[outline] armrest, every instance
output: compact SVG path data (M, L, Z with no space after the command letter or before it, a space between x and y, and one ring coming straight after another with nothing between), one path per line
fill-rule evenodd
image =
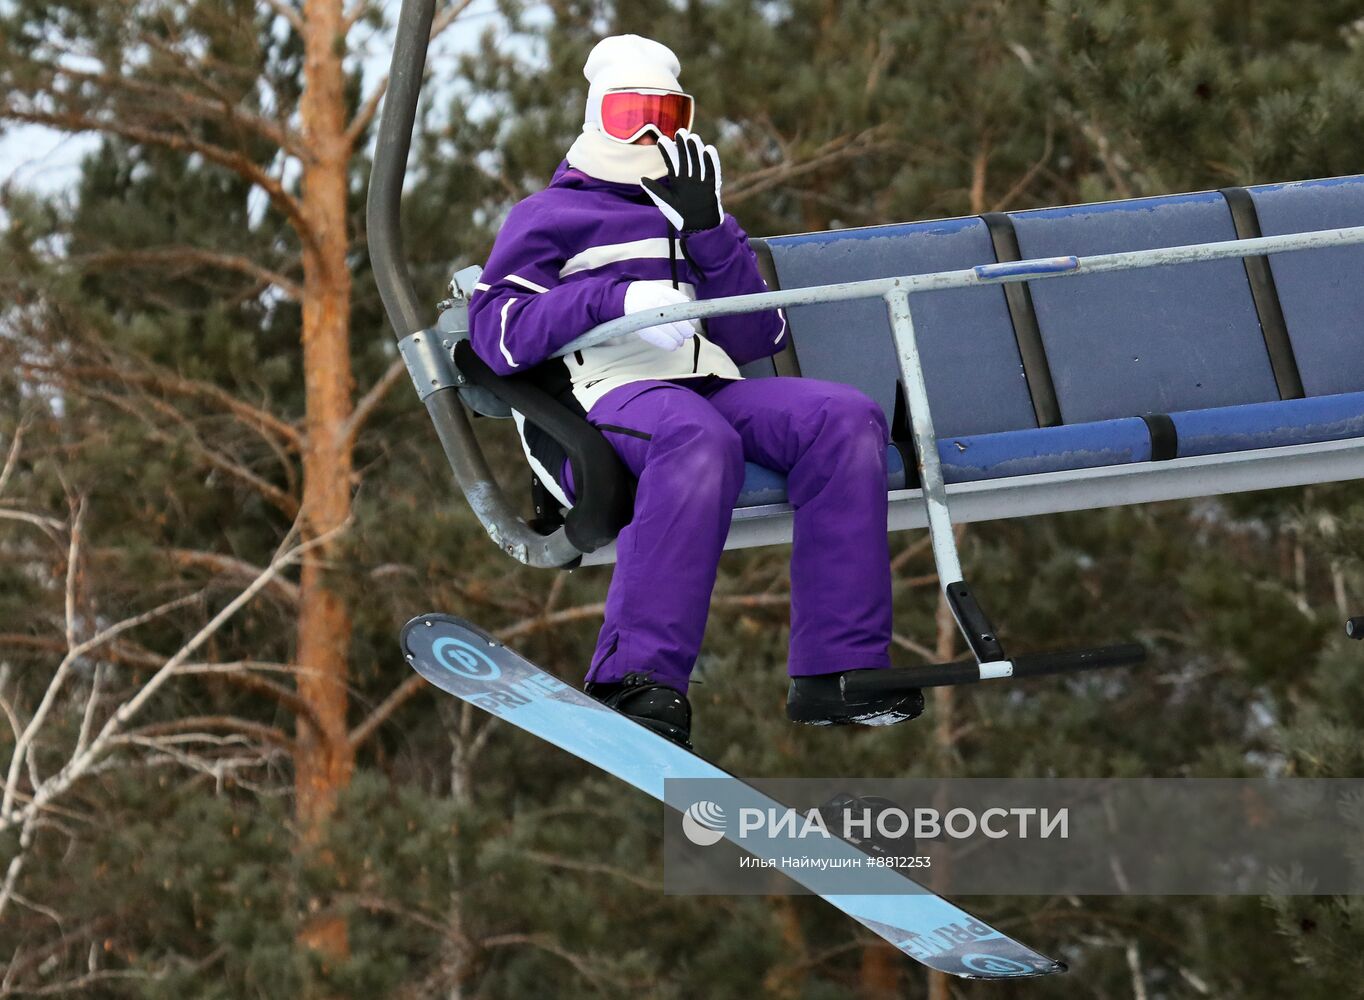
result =
M577 501L565 517L565 532L570 542L583 552L590 552L610 543L633 516L633 478L602 434L581 416L564 406L523 375L499 376L479 357L468 340L461 340L454 347L454 364L468 382L488 392L544 431L565 448L572 470Z

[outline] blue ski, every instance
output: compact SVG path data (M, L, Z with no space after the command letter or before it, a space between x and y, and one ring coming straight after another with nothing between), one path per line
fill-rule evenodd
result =
M664 779L739 779L589 697L541 669L472 624L448 615L433 613L413 618L402 630L401 641L406 659L429 683L576 755L665 803ZM1011 979L1064 972L1065 965L1029 949L889 867L876 870L883 881L874 894L822 894L823 898L925 966L955 976L977 979ZM809 872L803 869L777 865L788 877L809 888ZM865 853L843 840L834 839L827 850L840 855ZM778 802L743 784L759 808L779 807Z

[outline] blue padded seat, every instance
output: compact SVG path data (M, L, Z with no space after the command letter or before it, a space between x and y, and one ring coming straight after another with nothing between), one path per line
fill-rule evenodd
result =
M1183 412L1170 414L1178 436L1178 457L1188 457L1345 439L1364 436L1364 391L1333 395Z
M786 476L752 462L747 462L745 480L735 507L750 507L768 504L788 502ZM905 484L905 469L901 455L895 447L891 446L887 448L888 490L903 489Z
M751 507L769 504L787 502L786 479L784 475L752 462L745 462L745 479L735 508Z
M1278 393L1243 264L1236 259L1033 282L1029 285L1064 422L1073 424L1128 416L1277 400ZM1079 256L1230 240L1237 238L1229 208L1221 193L1213 192L1011 213L1023 257Z
M916 293L911 304L936 428L941 435L973 434L1036 427L1036 419L1002 287L995 286ZM978 217L776 237L767 240L781 286L786 289L839 282L967 268L996 260L987 225ZM789 308L790 331L802 376L844 382L862 389L892 417L899 367L884 301L878 298Z
M1270 255L1269 262L1306 395L1312 396L1364 390L1364 247L1354 246ZM1364 225L1364 177L1356 176L1249 187L1263 235L1269 236Z
M1143 462L1151 460L1151 443L1147 425L1141 418L1125 418L1091 423L940 439L938 446L946 482L959 483ZM1170 414L1178 436L1177 457L1182 458L1364 437L1364 391L1299 399L1185 411ZM787 502L785 476L750 462L738 507ZM905 470L898 450L888 449L889 490L904 488Z
M938 445L945 482L958 483L1149 461L1152 453L1150 435L1146 422L1136 416L1120 419L991 434L940 439Z
M1065 424L1038 429L1002 291L999 287L918 294L912 299L946 482L959 483L1152 461L1151 431L1140 415L1169 414L1182 458L1364 437L1364 246L1274 255L1269 258L1307 399L1280 400L1243 263L1229 260L1029 283ZM969 267L995 258L984 221L972 218L773 238L767 242L785 288ZM1023 257L1079 256L1236 239L1235 227L1224 195L1212 192L1015 213L1011 215ZM792 308L788 319L803 375L855 384L891 413L899 367L882 300ZM1264 236L1364 225L1364 176L1250 187ZM785 477L749 462L739 507L787 502ZM902 489L907 479L900 453L888 450L889 490Z
M1150 461L1151 444L1147 423L1138 417L938 440L945 481L958 483ZM1178 436L1178 457L1190 457L1364 437L1364 392L1177 412L1170 415ZM737 507L787 502L785 476L750 462ZM898 450L888 449L889 490L904 489L905 469Z
M1151 456L1151 443L1146 423L1138 417L1079 425L1051 427L940 439L938 446L945 482L956 483L1147 461ZM737 507L745 507L788 502L785 476L751 462L746 463L746 476ZM906 480L904 464L898 449L890 447L887 454L889 491L904 488Z

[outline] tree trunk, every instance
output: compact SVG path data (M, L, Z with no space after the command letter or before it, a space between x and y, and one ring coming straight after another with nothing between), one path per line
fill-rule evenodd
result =
M809 949L797 909L791 896L777 896L772 899L772 913L779 929L787 962L774 965L763 978L763 995L774 1000L785 1000L803 995L809 969Z
M346 110L341 40L343 32L341 0L309 0L304 4L305 86L299 107L307 151L302 183L304 285L302 339L306 402L306 441L303 454L303 532L314 539L342 527L351 514L352 455L345 425L352 412L352 380L349 338L351 279L347 261L347 179L350 150L346 135ZM347 659L352 627L349 610L325 570L335 540L312 551L302 566L297 639L298 691L318 721L317 727L299 723L295 767L296 804L302 848L309 851L322 842L326 825L351 777L353 762L347 731ZM345 919L329 912L323 900L307 900L310 917L301 933L301 942L332 957L344 957L349 949Z
M899 984L900 972L905 957L895 948L884 942L870 943L862 949L858 981L858 1000L894 1000L902 995Z

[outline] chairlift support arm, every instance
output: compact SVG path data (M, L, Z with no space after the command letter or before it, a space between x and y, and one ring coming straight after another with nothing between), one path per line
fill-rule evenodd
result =
M367 237L373 272L388 318L405 353L446 351L451 347L427 319L407 269L400 214L400 202L432 26L435 0L403 0L396 27L388 86L379 127L367 201ZM570 542L563 526L548 536L535 531L517 512L498 485L475 436L459 395L460 377L456 371L448 382L423 388L423 399L453 474L469 504L497 546L522 563L543 568L568 566L584 553Z

